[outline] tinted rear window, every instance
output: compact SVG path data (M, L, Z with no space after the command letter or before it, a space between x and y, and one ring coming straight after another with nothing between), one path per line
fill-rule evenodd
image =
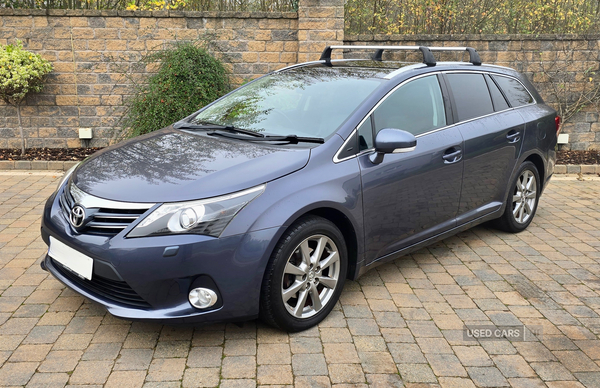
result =
M509 106L501 92L498 87L488 75L485 76L487 82L490 93L495 111L501 111L509 108Z
M507 77L494 75L493 77L500 87L509 101L512 107L516 107L533 103L533 99L531 95L524 87L520 82L515 79Z
M463 121L493 113L494 111L491 99L483 74L459 74L447 74L447 78L453 94L459 121Z

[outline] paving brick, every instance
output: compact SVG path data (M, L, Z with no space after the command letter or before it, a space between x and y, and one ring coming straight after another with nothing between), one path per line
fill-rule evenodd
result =
M151 363L146 380L149 381L172 381L181 380L185 366L185 359L181 358L168 358L166 359L154 359Z
M228 339L225 343L224 354L227 356L233 356L256 355L256 339Z
M147 370L149 367L152 359L153 351L149 349L122 349L113 369L114 370ZM220 364L220 355L219 357L219 366ZM188 364L189 366L189 359Z
M218 385L220 377L219 374L219 368L189 368L185 370L183 381L183 387L214 387Z
M295 337L290 339L290 346L292 353L296 354L307 353L322 353L322 344L320 338L304 337Z
M291 357L290 348L288 344L259 344L257 351L257 362L259 365L268 364L291 364Z
M146 371L113 371L109 376L104 388L135 388L142 387L146 376Z
M257 373L257 381L259 385L278 385L293 384L293 378L291 365L259 365Z
M359 352L359 356L363 369L365 373L373 374L390 373L396 373L397 369L391 356L388 352Z
M360 364L334 364L336 365L329 364L329 374L331 381L335 384L356 384L365 382L365 377L362 369Z
M486 387L502 387L509 386L508 382L497 368L493 367L468 367L467 370L469 375L473 381L477 386Z
M9 360L11 362L24 362L28 361L35 362L39 362L45 359L50 350L52 345L48 344L35 345L21 344L13 353Z
M328 371L324 356L321 354L294 354L292 357L292 362L293 372L295 376L312 376L327 375Z
M545 381L568 380L575 380L574 376L561 364L557 362L544 362L540 363L531 363L530 365L540 377Z
M190 351L187 360L187 366L193 368L201 368L220 367L221 365L223 349L220 347L193 347ZM153 352L149 351L150 358Z
M87 348L82 357L82 360L90 361L95 360L112 360L116 359L119 354L121 347L121 343L103 343L99 344L92 344Z
M224 378L256 378L256 360L255 356L231 356L229 357L225 357L222 364L222 369L221 373Z
M18 362L14 363L10 362L6 362L0 369L0 386L8 386L25 385L30 380L31 376L35 373L38 363L34 362Z
M35 373L29 381L26 388L61 388L65 386L70 376L66 373Z
M350 343L324 343L324 352L326 360L328 364L344 364L359 363L360 361L354 344Z
M498 355L491 358L500 370L505 377L510 378L517 378L534 377L537 375L535 373L527 363L524 358L519 355Z
M39 372L57 373L58 372L72 372L76 367L83 353L82 351L70 351L54 350L49 353L44 361L40 365L38 369Z
M69 383L73 385L82 384L105 384L113 366L113 361L80 361L70 378Z
M411 383L437 383L437 379L434 374L429 365L425 364L399 364L398 367L399 372L404 382Z

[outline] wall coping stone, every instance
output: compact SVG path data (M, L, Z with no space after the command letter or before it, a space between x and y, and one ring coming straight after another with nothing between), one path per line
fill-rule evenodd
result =
M389 35L381 34L363 34L357 35L345 34L344 39L345 43L372 41L456 41L525 41L554 41L591 40L600 39L600 34L505 34L434 34L430 35L420 34L415 34L411 35L405 34L393 34Z
M43 9L22 9L0 8L0 16L67 16L78 17L82 16L91 17L136 17L169 18L179 18L183 17L190 18L228 18L251 19L298 19L298 12L245 12L223 11L184 11L170 10L150 11L136 10L138 11L122 10L87 10Z

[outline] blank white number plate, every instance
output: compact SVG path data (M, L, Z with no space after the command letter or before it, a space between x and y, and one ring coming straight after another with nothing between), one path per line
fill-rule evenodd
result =
M91 280L93 268L93 259L81 253L50 236L50 243L48 255L63 265L82 277Z

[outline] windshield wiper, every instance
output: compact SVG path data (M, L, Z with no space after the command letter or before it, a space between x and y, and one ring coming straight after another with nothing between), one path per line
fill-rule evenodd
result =
M176 129L185 129L192 130L196 129L213 130L225 130L233 132L240 133L251 136L258 137L264 137L264 135L253 131L235 127L231 126L215 124L207 122L198 124L186 123L182 123L178 125L172 126Z
M260 137L254 138L249 138L244 136L240 136L233 134L225 132L220 132L214 131L207 134L212 135L216 135L234 139L250 141L257 142L257 141L264 142L270 141L277 142L285 142L293 144L297 144L301 142L310 143L324 143L324 138L308 137L303 137L295 135L278 136L268 135L264 135L260 134Z

